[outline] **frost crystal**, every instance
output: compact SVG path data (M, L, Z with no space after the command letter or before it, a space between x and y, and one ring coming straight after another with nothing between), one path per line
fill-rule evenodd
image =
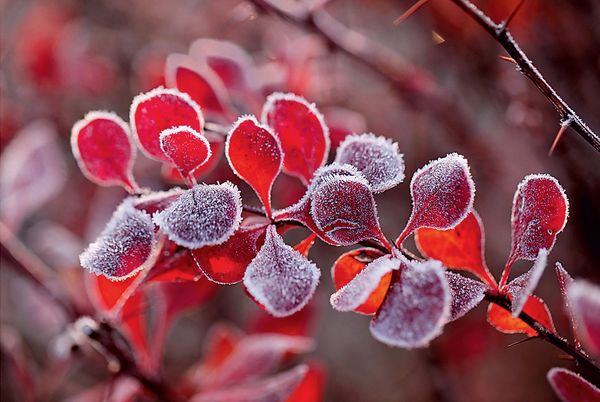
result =
M484 298L485 292L488 288L485 284L465 277L459 274L447 271L446 275L452 296L452 300L450 316L448 322L453 321L463 316L472 309L476 307Z
M538 255L532 268L509 283L507 287L512 299L512 306L511 310L513 317L517 317L520 314L528 299L535 289L546 267L547 263L548 251L545 249L540 249Z
M155 223L166 233L170 240L184 247L195 249L207 245L214 245L223 243L233 234L238 227L241 220L242 205L239 190L232 183L227 183L212 185L200 184L187 191L162 212L156 213L153 217Z
M399 153L397 144L384 137L378 137L372 134L350 135L338 146L335 162L349 164L357 168L368 181L373 192L377 193L382 192L391 188L402 182L404 178L404 164L403 155Z
M399 259L393 258L388 254L377 259L370 263L362 270L349 282L330 297L330 302L333 308L339 311L351 311L357 308L367 301L372 292L376 290L382 278L388 273L399 268L402 262Z
M372 335L381 342L394 346L409 348L423 347L442 332L442 328L450 315L451 293L442 266L438 261L430 260L420 263L411 263L400 268L400 274L393 279L387 295L375 318L371 321L370 328Z
M80 256L80 262L83 267L98 275L103 275L110 279L117 280L122 280L132 276L144 267L146 262L150 259L155 244L154 227L150 215L133 207L132 198L128 198L119 206L99 238L88 247Z
M297 251L284 243L282 238L277 232L275 226L271 225L267 230L263 246L247 268L243 281L249 293L274 316L281 317L290 315L303 308L313 295L319 280L320 272L314 263L309 261Z

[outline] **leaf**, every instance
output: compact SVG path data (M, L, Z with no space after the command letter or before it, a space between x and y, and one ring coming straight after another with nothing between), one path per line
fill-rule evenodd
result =
M523 181L519 184L513 200L512 219L512 244L507 266L511 266L518 259L535 260L540 249L545 248L550 252L555 242L557 234L563 230L567 221L569 205L564 190L554 177L547 175L538 174L526 176Z
M501 332L509 334L522 333L531 336L537 336L538 332L519 318L513 317L511 313L498 305L490 303L488 307L487 317L488 323ZM542 299L533 295L528 298L522 312L529 315L541 324L547 329L552 332L556 331L548 308Z
M594 355L600 357L600 287L584 280L577 280L567 287L567 293L573 317L577 325L577 333L587 350Z
M310 250L314 244L316 238L316 234L312 233L311 234L301 241L295 246L294 247L295 250L301 253L304 257L308 257Z
M185 126L179 126L162 131L160 135L160 147L163 152L173 163L180 173L191 186L195 181L195 171L206 163L211 156L211 149L208 140L201 134L192 128Z
M193 174L196 180L197 180L207 175L217 167L221 159L224 148L224 140L222 136L204 130L203 135L209 142L211 152L207 161L200 166L194 169ZM178 184L186 182L180 172L171 164L164 163L161 170L161 175L167 182Z
M250 322L246 327L250 333L273 333L292 336L309 336L313 332L316 310L312 303L308 303L303 309L287 317L275 317L260 309L253 316Z
M148 157L163 162L172 163L171 159L163 152L160 142L160 134L166 129L181 126L187 126L198 132L202 132L204 125L204 118L199 106L186 94L174 89L167 89L160 87L138 95L133 100L130 111L130 123L141 150Z
M313 361L308 363L308 370L301 383L296 388L286 401L287 402L321 402L324 400L323 393L326 381L326 367L318 361Z
M110 112L94 111L87 113L83 119L74 124L71 133L71 143L72 151L81 170L90 181L103 186L118 185L123 186L129 193L134 192L137 185L132 175L132 170L135 158L136 151L131 139L130 126L115 114Z
M424 262L413 262L406 264L394 275L387 295L370 325L371 334L378 340L389 345L407 348L423 347L440 334L444 325L450 316L451 294L442 266L437 260L429 260Z
M82 266L97 275L103 275L112 280L122 280L134 275L145 267L153 264L158 253L153 253L156 242L152 220L149 214L134 208L132 199L128 198L119 206L98 239L90 245L80 256L80 262Z
M482 222L476 211L472 209L462 221L455 228L444 230L425 228L415 230L415 241L419 250L424 256L441 261L445 267L460 270L464 270L472 273L493 288L498 287L486 264L484 254L484 234Z
M154 222L166 233L170 240L186 248L195 249L204 246L221 244L231 237L241 222L242 205L239 190L229 182L221 184L210 185L204 184L197 185L187 191L176 200L166 209L153 215Z
M569 286L573 283L573 279L567 271L565 270L560 262L556 262L555 266L555 270L559 284L561 294L563 302L564 310L568 316L571 325L575 346L579 349L581 349L581 344L576 330L577 324L574 316L573 316L567 290Z
M230 166L236 175L248 183L254 190L265 207L267 216L271 218L271 189L276 178L281 170L284 157L279 140L268 127L260 125L253 116L245 116L237 120L233 125L227 138L225 149Z
M379 193L392 188L404 180L404 172L405 168L403 156L398 149L398 145L385 137L378 137L370 133L359 135L350 135L341 143L337 149L335 162L342 164L349 164L356 167L368 181L373 192Z
M263 224L246 224L246 219L232 236L223 244L211 246L206 246L193 250L192 253L199 269L206 275L208 279L216 283L223 284L233 284L242 281L247 267L257 254L259 246L259 238L265 231L267 227Z
M547 379L559 399L563 402L596 402L600 401L600 389L599 389L576 373L563 368L556 367L549 370L547 374Z
M203 275L192 256L191 251L186 249L181 250L177 250L177 245L173 242L167 241L157 261L146 277L146 281L163 282L198 281Z
M314 172L325 163L329 150L329 131L322 116L313 103L308 103L305 99L293 94L273 93L267 99L262 111L261 121L272 128L281 141L281 145L285 156L283 168L285 172L301 179L305 184L309 183Z
M469 170L467 160L461 155L454 153L430 162L413 175L410 186L413 203L412 213L405 228L396 241L399 248L405 239L415 230L424 227L444 230L453 228L463 220L472 208L475 188Z
M133 205L135 208L145 212L150 215L162 211L168 207L182 195L186 191L179 188L173 188L167 191L150 192L137 198L133 199Z
M374 314L381 304L388 290L392 276L392 271L397 270L402 265L402 261L389 255L384 255L366 265L348 282L338 288L336 282L336 289L338 289L330 298L330 302L333 308L339 311L346 311L359 310L366 314Z
M536 260L532 268L527 272L516 278L507 285L507 289L511 296L512 304L512 308L511 308L513 317L517 317L519 315L528 299L535 289L546 267L547 263L548 251L545 249L540 249Z
M274 316L279 317L288 316L301 309L308 303L316 288L321 273L316 266L291 247L285 244L272 224L267 230L263 246L247 268L243 281L249 293Z
M483 283L465 277L459 274L447 271L446 274L452 297L450 316L448 322L453 321L463 316L478 305L483 300L485 293L489 288Z

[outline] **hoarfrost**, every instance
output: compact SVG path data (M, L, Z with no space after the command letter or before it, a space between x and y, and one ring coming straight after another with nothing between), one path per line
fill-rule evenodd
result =
M512 305L511 310L513 317L517 317L520 314L528 299L535 289L545 269L547 264L548 250L544 249L540 249L537 257L533 266L530 270L511 281L507 287L512 299Z
M446 275L452 296L451 310L448 322L453 321L463 316L472 309L476 307L484 298L485 292L488 288L485 284L465 277L459 274L447 271L446 270Z

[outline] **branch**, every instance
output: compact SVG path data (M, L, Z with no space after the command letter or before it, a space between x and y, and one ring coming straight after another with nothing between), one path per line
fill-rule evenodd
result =
M457 5L490 34L507 52L518 66L519 71L523 73L553 105L556 110L560 115L561 125L571 127L598 152L600 152L600 137L593 131L588 126L571 107L562 98L550 85L517 43L508 30L506 21L497 24L486 14L469 0L451 0Z

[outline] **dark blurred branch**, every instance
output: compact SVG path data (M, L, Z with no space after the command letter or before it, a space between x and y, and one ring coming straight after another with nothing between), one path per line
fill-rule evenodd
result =
M490 34L507 52L512 58L518 66L519 71L523 73L553 105L559 114L562 126L570 126L596 150L600 152L600 137L593 131L588 126L579 116L562 98L550 85L528 57L516 42L507 28L507 21L496 23L486 14L475 5L468 0L451 0L457 5Z

